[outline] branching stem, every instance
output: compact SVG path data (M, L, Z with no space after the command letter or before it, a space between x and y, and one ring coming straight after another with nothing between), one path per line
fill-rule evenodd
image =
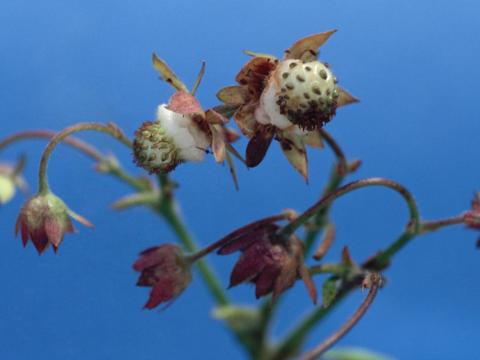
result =
M63 140L72 134L81 131L91 130L105 133L115 138L128 147L131 148L132 145L130 141L119 128L111 124L106 125L98 123L79 123L66 128L54 136L49 143L43 153L41 158L39 170L39 193L45 193L49 191L48 179L46 174L49 160L51 154L57 145Z

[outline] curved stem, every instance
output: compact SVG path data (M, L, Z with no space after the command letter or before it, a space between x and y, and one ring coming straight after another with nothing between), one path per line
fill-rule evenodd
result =
M328 314L354 289L359 286L358 279L352 279L341 284L334 299L331 303L329 307L320 307L315 309L290 332L278 348L273 359L278 360L285 359L299 348L304 339L317 324L320 321ZM379 253L374 257L366 261L362 264L361 268L366 270L379 271L385 268L388 264L393 256L407 243L416 236L440 229L442 227L453 225L463 224L463 214L449 218L430 221L424 221L419 224L415 233L408 229L404 232L384 250ZM319 274L329 272L336 275L344 270L339 264L323 264L325 265L314 266L309 269L311 274Z
M301 358L303 360L312 360L316 359L323 354L337 342L348 333L363 316L367 311L373 302L378 292L379 285L380 281L380 276L377 274L372 274L372 284L370 288L369 292L366 298L351 318L346 321L338 330L316 347L312 350L304 354Z
M372 186L383 186L394 190L400 194L405 200L409 208L411 224L414 228L414 233L418 229L419 223L419 214L415 200L409 191L400 184L391 180L384 178L368 178L366 179L358 180L347 184L321 198L320 200L294 220L284 227L279 232L280 236L288 237L320 210L327 206L335 199L360 188Z
M45 130L27 130L25 131L18 132L6 137L0 141L0 150L1 150L13 143L19 141L27 139L33 139L37 138L46 139L50 139L54 138L57 133L53 131ZM97 161L99 161L102 159L102 155L99 151L89 144L79 139L71 137L65 138L63 142L71 146L84 153L88 156Z
M79 123L66 128L54 136L49 143L43 153L41 158L39 170L39 193L45 193L49 191L48 180L46 174L49 158L52 152L59 143L70 135L76 132L90 130L102 132L112 136L131 149L132 144L129 139L125 137L122 131L117 127L112 124L108 124L106 125L98 123Z
M349 171L348 162L340 146L329 133L322 129L320 129L320 134L328 146L329 146L336 157L337 161L332 170L330 177L326 186L322 193L322 197L337 189L340 185ZM317 213L314 217L312 224L306 231L304 238L305 247L304 248L304 256L308 255L313 245L316 238L321 230L328 222L329 205Z

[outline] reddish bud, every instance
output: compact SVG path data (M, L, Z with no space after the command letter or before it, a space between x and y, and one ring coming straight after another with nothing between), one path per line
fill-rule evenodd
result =
M141 253L139 259L134 263L133 267L135 271L141 272L140 276L137 282L137 286L152 287L149 298L143 308L152 309L163 303L175 300L185 289L191 281L191 263L184 257L182 249L178 245L170 244L165 244L157 247L153 247L146 250Z
M55 252L56 252L66 233L70 233L74 231L70 216L87 226L92 227L93 225L87 220L71 211L61 199L50 192L46 194L38 194L26 202L22 208L16 222L16 234L21 233L23 245L25 246L30 238L40 255L46 250L51 243Z

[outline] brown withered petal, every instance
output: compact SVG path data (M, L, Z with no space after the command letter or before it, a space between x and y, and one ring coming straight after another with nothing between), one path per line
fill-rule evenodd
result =
M253 167L258 166L265 156L268 149L273 139L275 132L275 128L271 126L262 125L258 125L257 130L253 136L250 140L247 146L246 153L246 163L248 167Z
M303 61L311 61L316 60L318 49L338 30L334 29L329 31L321 33L311 35L301 39L294 43L289 49L285 51L284 58L287 59L299 59Z
M307 155L304 143L303 144L302 138L288 131L284 131L282 132L278 132L280 144L283 152L286 157L292 166L308 181L308 172Z

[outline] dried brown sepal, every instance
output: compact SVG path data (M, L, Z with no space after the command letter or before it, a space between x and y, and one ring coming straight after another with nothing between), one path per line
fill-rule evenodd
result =
M299 59L305 62L316 60L318 52L318 49L338 30L335 29L325 32L311 35L301 39L294 43L289 49L285 51L284 58L287 59Z
M205 118L207 122L207 123L211 124L224 125L228 122L228 118L227 118L220 113L213 109L208 109L205 113Z
M353 267L356 266L356 265L351 256L350 253L348 246L344 246L342 250L342 262L345 266L349 267Z
M247 137L250 138L254 135L257 123L257 122L254 116L254 112L257 106L257 103L249 103L242 106L236 111L234 115L234 119L241 132Z
M337 108L351 104L359 102L360 100L354 96L344 89L339 87L338 91L339 93L339 97L337 100Z
M277 60L276 56L269 54L257 52L252 51L248 50L243 50L243 53L247 55L252 57L256 57L267 58L273 60Z
M362 164L362 161L358 159L354 159L356 160L351 161L349 165L348 166L348 170L351 174L352 173L358 170Z
M173 71L167 64L166 62L159 58L157 56L154 52L152 55L152 60L154 68L159 72L161 79L173 86L176 90L184 92L188 92L188 88L186 86L177 76Z
M233 86L228 86L221 89L216 95L218 99L226 104L236 106L242 105L248 101L250 97L247 88L242 86L235 85Z
M238 240L244 237L248 237L249 235L258 231L263 228L265 228L278 221L284 220L286 216L285 214L282 214L269 217L253 222L242 227L230 233L223 238L219 241L225 244L216 252L221 255L226 255L239 250L243 245Z
M222 125L215 124L209 125L212 139L211 142L211 146L216 163L222 163L225 159L226 155L225 138L223 130L221 126Z
M190 93L194 96L199 87L205 73L205 71L206 63L203 61L200 69L198 74L191 91Z
M336 233L336 229L334 224L333 223L329 223L326 227L322 241L318 248L315 252L313 256L314 260L320 261L326 254L331 247L332 244L335 239Z
M260 164L260 163L264 158L269 147L273 139L275 133L275 129L271 126L259 125L256 132L250 140L247 146L246 153L246 163L248 167L254 167Z
M314 148L318 148L319 149L324 148L324 145L319 129L307 132L305 135L302 135L302 140L304 144L310 146Z
M236 77L236 81L241 85L246 87L248 94L251 98L258 98L262 92L265 87L265 85L270 74L275 68L277 66L278 60L274 60L267 58L257 57L253 57L240 71Z
M316 305L318 300L318 295L316 287L311 275L308 269L304 264L303 266L301 266L299 270L300 276L304 283L307 289L309 296L311 299L314 305Z
M148 287L152 287L149 298L143 308L152 309L163 303L169 303L175 300L188 286L191 281L191 264L185 257L182 250L178 245L172 244L164 244L157 247L150 248L142 252L133 266L134 270L141 273L137 282L137 286Z
M279 132L278 136L282 151L291 165L303 176L306 181L308 181L308 166L307 155L306 151L305 146L300 137L287 131L282 131L284 132Z
M247 282L255 283L255 294L257 299L271 293L273 302L286 290L293 286L298 277L303 278L312 301L316 303L317 297L315 287L308 270L305 266L303 256L303 246L301 241L295 236L285 239L277 237L276 233L279 228L277 224L267 223L260 227L258 222L241 229L241 235L220 250L219 254L227 254L237 250L243 252L231 273L230 282L231 287ZM246 231L247 227L251 229Z

